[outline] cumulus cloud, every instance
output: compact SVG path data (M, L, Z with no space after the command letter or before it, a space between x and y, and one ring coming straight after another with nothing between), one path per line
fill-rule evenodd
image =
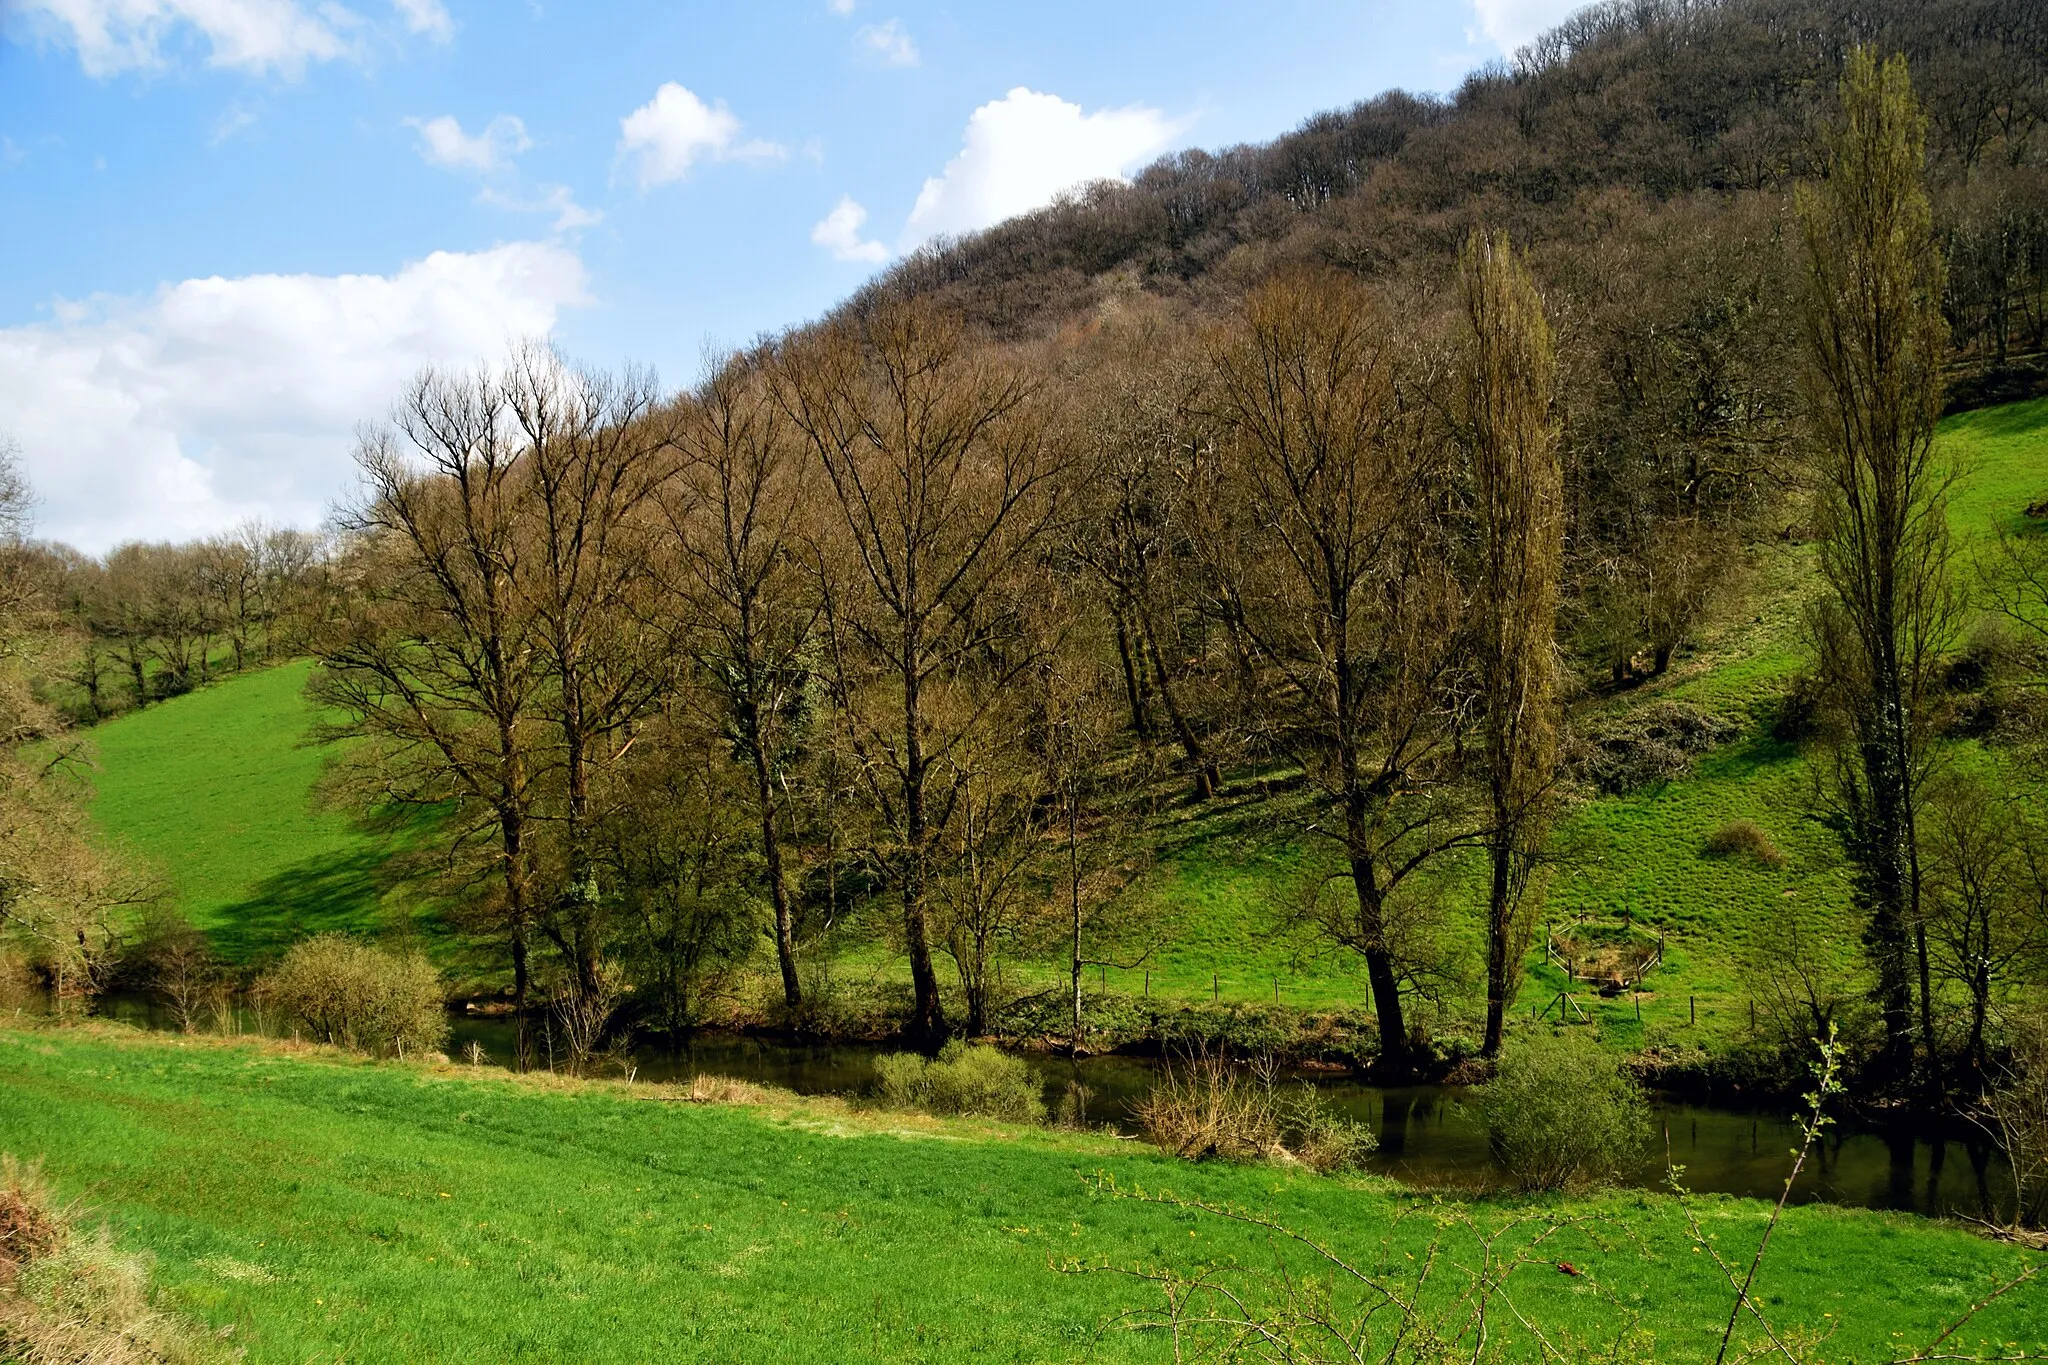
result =
M429 363L465 365L500 355L510 338L550 333L561 310L585 301L587 275L578 256L560 246L523 241L476 253L436 253L388 275L267 275L186 280L139 299L102 297L58 305L50 322L0 329L0 405L42 502L38 533L99 551L128 538L185 538L254 517L309 526L350 483L352 433L359 422L381 416L417 369Z
M1482 36L1510 56L1585 4L1588 0L1472 0L1477 29L1471 35L1475 41Z
M1019 86L1003 98L978 107L968 121L963 148L937 176L926 180L907 220L900 245L906 251L937 234L974 231L1048 203L1064 190L1099 179L1118 178L1163 150L1184 125L1153 109L1138 107L1085 113L1079 105Z
M913 66L918 64L920 55L916 44L899 19L893 18L882 24L864 26L857 31L856 38L868 54L887 65L896 66Z
M843 17L851 15L855 8L856 0L827 0L827 7L831 13Z
M586 208L576 202L569 187L565 185L549 184L539 186L537 197L527 198L486 186L478 195L482 202L508 211L524 213L545 213L554 215L552 230L558 233L566 233L597 225L603 221L603 211Z
M888 259L890 252L881 242L861 238L861 230L868 216L867 210L850 196L842 196L830 213L814 227L811 233L811 242L828 250L834 259L845 262L879 263Z
M787 154L782 146L762 140L739 141L742 124L721 99L709 105L679 83L668 82L659 87L653 99L621 120L620 160L634 160L640 189L681 179L698 161L753 160L779 159Z
M166 47L193 34L207 44L209 65L261 74L298 75L309 62L331 61L352 51L348 33L361 22L352 12L332 3L313 13L297 0L16 0L10 8L44 36L74 49L86 73L99 78L130 70L160 68L167 64Z
M455 117L445 115L428 120L408 118L403 121L420 133L419 155L430 164L447 169L487 174L507 168L515 157L533 146L521 119L511 115L499 115L477 134L467 134Z
M100 79L133 70L152 71L168 68L187 44L204 44L208 66L296 80L309 64L363 56L366 37L379 28L337 0L0 0L0 18L17 18L35 36L74 50L85 73ZM393 17L406 31L443 43L453 40L454 24L442 0L391 0Z
M454 30L453 20L441 0L393 0L393 4L409 31L427 37L435 42L444 43L452 41Z

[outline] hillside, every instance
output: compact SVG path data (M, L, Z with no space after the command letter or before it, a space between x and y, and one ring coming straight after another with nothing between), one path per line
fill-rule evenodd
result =
M1453 1200L1266 1167L1190 1166L1094 1136L851 1111L840 1104L764 1096L754 1104L685 1104L659 1088L517 1079L501 1073L375 1064L242 1041L173 1039L101 1029L0 1034L0 1130L10 1151L43 1157L62 1197L86 1197L126 1245L153 1253L165 1306L226 1332L252 1362L318 1359L940 1361L1168 1360L1167 1341L1127 1330L1119 1315L1158 1304L1154 1286L1116 1274L1062 1274L1066 1266L1271 1266L1274 1250L1261 1229L1094 1193L1089 1181L1256 1208L1364 1260L1385 1242L1396 1265L1440 1235L1452 1260L1471 1246L1450 1224L1469 1210ZM2017 1266L2018 1251L1922 1220L1808 1205L1788 1212L1759 1285L1783 1328L1827 1337L1831 1358L1876 1359L1901 1340L1925 1340ZM1577 1336L1620 1324L1587 1290L1604 1284L1641 1327L1628 1359L1695 1360L1710 1357L1727 1294L1668 1197L1633 1194L1470 1209L1488 1227L1519 1217L1599 1219L1597 1233L1566 1230L1511 1282L1520 1312ZM2048 1317L2029 1286L1974 1322L1971 1334L2041 1350ZM1698 1207L1724 1251L1749 1246L1767 1212L1763 1204L1708 1197Z
M1813 581L1809 547L1777 542L1754 549L1737 597L1722 604L1717 625L1663 677L1614 696L1590 696L1577 707L1580 727L1615 727L1675 701L1722 718L1737 736L1696 760L1689 774L1617 796L1591 796L1575 808L1554 836L1563 861L1551 889L1551 916L1627 914L1668 934L1668 956L1641 999L1586 1000L1619 1046L1719 1047L1749 1034L1747 962L1755 949L1785 931L1788 913L1851 958L1856 926L1846 922L1847 884L1834 836L1807 816L1808 770L1796 749L1769 736L1777 700L1799 666L1798 610ZM110 835L161 867L183 907L234 960L259 964L297 935L335 928L389 935L424 933L463 987L496 985L444 921L389 884L389 860L404 843L364 833L314 798L324 755L303 742L312 717L301 692L309 667L298 663L225 682L101 727L96 816ZM1303 858L1286 797L1245 780L1204 810L1173 804L1139 822L1128 838L1150 870L1133 895L1148 904L1152 953L1141 965L1090 972L1091 1008L1109 1026L1142 1030L1151 1012L1197 1007L1359 1012L1364 987L1354 962L1315 953L1312 941L1287 929L1278 913L1294 898ZM1965 556L1998 526L2011 524L2048 478L2048 400L1952 417L1944 427L1945 448L1965 472L1951 507ZM831 943L836 975L852 993L892 989L903 971L881 924L855 916ZM1736 819L1756 822L1785 857L1781 867L1702 854L1710 832ZM1054 985L1065 972L1056 960L1007 962L1005 984L1011 997ZM771 990L772 964L761 959L729 1008L741 1019ZM1548 1002L1566 983L1537 959L1523 994L1526 1009ZM1442 893L1462 912L1471 901L1470 887L1455 879ZM1454 1016L1435 1026L1453 1037L1464 1025Z
M1960 353L1972 360L1968 392L1987 396L2041 380L2039 363L2019 360L2043 346L2048 231L2037 125L2048 97L2048 27L2039 6L2007 0L1889 0L1851 7L1820 0L1615 1L1588 6L1507 63L1476 71L1447 99L1392 91L1344 110L1319 113L1273 143L1173 154L1124 184L1106 183L958 242L940 243L899 265L846 305L857 310L885 292L934 295L1005 334L1022 335L1070 320L1135 289L1165 299L1224 302L1285 261L1321 262L1426 289L1444 278L1458 246L1475 226L1507 227L1534 248L1553 285L1566 282L1589 235L1672 215L1739 220L1745 200L1782 204L1792 184L1821 163L1816 137L1846 50L1857 43L1906 55L1930 115L1931 178L1952 266L1950 312Z

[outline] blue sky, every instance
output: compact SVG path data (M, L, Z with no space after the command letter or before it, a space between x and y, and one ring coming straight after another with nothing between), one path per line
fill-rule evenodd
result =
M814 316L931 232L970 230L1044 201L1066 184L1131 172L1168 149L1270 139L1313 113L1388 89L1445 90L1572 9L1560 0L974 5L894 0L782 0L744 5L530 0L0 0L0 440L14 444L42 496L41 533L97 551L128 538L186 538L252 518L311 525L349 487L351 434L423 363L476 364L519 335L543 333L592 363L650 362L671 385L689 381L705 353Z

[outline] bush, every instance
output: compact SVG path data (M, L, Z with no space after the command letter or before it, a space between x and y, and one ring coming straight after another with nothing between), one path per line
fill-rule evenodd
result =
M1611 1182L1635 1163L1649 1134L1648 1110L1641 1091L1623 1070L1619 1058L1583 1035L1526 1035L1506 1049L1493 1080L1477 1089L1474 1101L1497 1157L1518 1187L1531 1191L1579 1188Z
M1694 758L1740 736L1743 727L1739 722L1686 703L1665 701L1589 729L1569 753L1568 764L1576 777L1606 795L1623 795L1657 783L1681 778L1690 772Z
M1708 836L1703 846L1705 856L1720 858L1745 857L1761 865L1773 868L1782 867L1786 860L1765 832L1751 820L1739 819L1720 826Z
M391 953L335 933L297 943L259 984L259 992L320 1041L379 1054L436 1051L445 1043L449 1030L440 975L422 955Z
M1027 1062L987 1045L969 1045L957 1040L948 1042L935 1060L909 1053L889 1054L875 1059L883 1102L893 1108L912 1109L934 1114L976 1116L1035 1123L1045 1118L1043 1086Z
M1233 1064L1221 1055L1202 1051L1169 1066L1137 1112L1147 1137L1163 1151L1186 1160L1297 1160L1324 1174L1357 1168L1378 1145L1367 1126L1342 1117L1312 1086L1304 1083L1288 1091L1276 1083L1275 1068L1270 1056L1247 1064Z

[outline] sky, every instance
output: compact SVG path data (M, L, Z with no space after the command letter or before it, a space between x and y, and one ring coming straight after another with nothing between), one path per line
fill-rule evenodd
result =
M1091 180L1129 175L1169 150L1269 140L1314 114L1394 88L1442 92L1564 17L1575 0L1181 0L952 4L905 0L107 0L0 0L0 444L14 450L39 495L37 534L98 554L125 540L185 540L245 523L316 526L352 488L352 444L424 365L484 365L522 338L548 337L581 363L651 365L672 388L690 384L710 355L815 317L921 241L987 226Z

